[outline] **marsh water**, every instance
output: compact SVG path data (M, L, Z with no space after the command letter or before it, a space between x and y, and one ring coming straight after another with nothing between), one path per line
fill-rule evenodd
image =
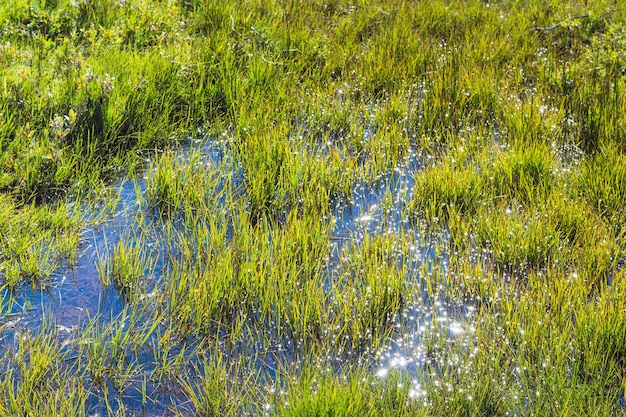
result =
M425 347L421 339L428 333L450 343L462 343L471 348L472 304L445 296L433 297L426 289L426 274L445 275L450 254L441 248L447 248L445 233L425 234L407 220L405 208L412 196L413 175L421 170L427 157L411 152L403 161L390 172L369 184L355 184L351 200L338 200L329 221L333 223L333 235L331 239L331 257L328 261L328 275L338 274L341 263L337 261L345 249L358 246L367 236L411 231L412 244L409 252L401 255L402 261L409 272L406 278L406 290L415 292L417 301L409 303L392 319L395 330L378 351L352 354L344 352L333 360L338 373L348 361L356 361L369 367L374 375L384 379L392 368L411 375L413 383L411 396L417 399L425 397L420 382L431 376L422 373L426 361L442 362L451 358L435 357ZM39 329L45 325L54 326L60 338L68 339L84 325L96 321L102 325L121 320L126 313L124 293L113 286L103 286L97 265L111 255L116 244L124 237L141 235L148 245L155 264L145 295L148 301L166 265L166 247L159 217L140 216L147 209L142 196L146 190L146 178L150 173L147 165L139 175L121 179L111 187L119 200L111 214L82 231L79 257L75 264L55 271L52 284L43 291L29 288L4 293L5 300L12 299L10 321L5 323L2 343L6 349L11 349L21 331ZM167 411L167 407L183 401L179 392L162 390L155 386L147 386L156 402L142 405L138 393L125 392L119 395L127 408L146 415L160 415ZM293 362L300 360L298 341L283 340L278 347L256 355L256 366L271 387L277 364L286 360ZM206 139L201 141L189 141L178 150L181 161L185 161L191 150L200 149L204 163L220 163L229 157L226 143ZM96 410L104 407L102 399L95 395L91 406ZM221 352L235 360L244 352ZM188 361L195 361L192 353ZM237 175L236 169L228 175Z

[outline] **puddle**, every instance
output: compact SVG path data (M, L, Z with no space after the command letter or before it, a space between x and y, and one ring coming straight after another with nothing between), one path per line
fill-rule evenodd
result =
M136 195L136 185L141 190L146 187L144 181L133 182L125 181L115 185L119 191L120 201L115 210L115 214L109 219L101 224L83 231L77 261L73 266L59 269L52 275L53 281L49 289L42 291L34 290L29 287L14 291L13 296L17 306L25 306L29 312L24 318L24 327L37 328L35 324L43 316L51 316L59 327L68 328L79 325L89 316L102 315L112 317L118 315L124 307L123 298L119 291L112 287L104 287L99 279L97 267L98 263L120 239L134 224L134 216L139 210Z
M367 236L409 233L413 242L408 253L401 254L400 259L407 271L406 288L418 295L415 303L409 304L393 318L394 333L377 352L359 353L356 361L370 365L374 375L383 379L391 369L403 370L416 377L411 395L420 399L424 394L419 383L425 364L441 359L429 356L422 339L435 332L443 338L468 344L471 336L472 309L459 301L431 297L426 289L424 273L446 275L448 253L435 250L437 245L445 245L447 236L423 237L406 219L406 207L412 198L413 174L423 168L424 156L411 152L392 172L369 185L359 184L355 186L351 201L339 201L333 213L334 231L331 241L332 255L329 261L329 274L331 278L341 273L341 257L344 252L359 246ZM147 210L142 196L146 190L146 176L134 179L121 181L113 187L119 191L119 201L113 215L101 223L84 231L79 257L75 267L58 270L54 276L54 283L47 292L24 289L13 295L16 321L14 328L35 329L41 327L42 317L51 317L59 334L71 333L95 318L102 327L119 319L125 312L126 303L123 293L112 286L104 288L98 274L98 263L113 252L114 246L124 237L141 235L156 262L147 289L150 293L167 266L168 242L163 242L163 232L158 216L149 216L142 222L138 222L139 214ZM250 355L256 358L256 367L266 374L265 380L271 382L280 363L300 363L302 342L288 337L277 337L270 346L253 344L239 349L225 346L224 357L236 361ZM169 405L184 401L177 392L159 392L159 387L148 385L147 389L157 401L151 405L142 405L140 399L125 392L120 397L127 408L148 415L159 415L165 413ZM225 143L205 142L198 141L181 147L178 153L181 162L186 161L194 148L200 148L203 163L222 163L228 156ZM94 411L106 412L102 400L95 394L91 404ZM149 362L155 359L143 352L135 359ZM12 337L4 337L0 343L13 344ZM345 356L339 355L338 362L345 361ZM196 360L192 355L188 361L193 364Z

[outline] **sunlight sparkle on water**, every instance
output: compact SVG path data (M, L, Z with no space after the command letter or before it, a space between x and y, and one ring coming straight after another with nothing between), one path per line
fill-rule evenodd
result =
M411 389L409 392L409 397L412 399L416 399L425 397L427 393L426 392L421 386L421 384L416 381L413 381L413 384Z
M397 368L398 369L402 369L409 365L413 360L402 355L395 355L389 362L386 367L379 368L376 372L376 376L380 378L385 378L391 369Z
M450 332L454 335L461 335L465 330L461 324L456 322L452 322L449 327Z
M358 219L359 222L364 223L368 223L372 221L373 219L374 218L370 215L364 215L359 218Z

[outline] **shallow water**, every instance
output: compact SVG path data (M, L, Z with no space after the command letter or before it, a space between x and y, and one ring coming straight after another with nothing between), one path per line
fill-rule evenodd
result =
M353 200L342 204L334 214L336 225L333 244L339 253L346 244L358 245L366 234L373 235L388 233L402 233L407 230L411 231L414 242L408 253L402 254L402 260L409 272L407 279L407 290L416 292L418 301L410 304L395 318L395 325L398 329L396 338L391 339L378 355L379 370L394 365L405 367L408 363L419 363L413 356L411 352L415 346L419 346L420 335L430 329L433 317L437 317L438 322L450 337L460 336L468 330L464 323L471 319L472 307L461 300L451 300L444 295L434 298L428 294L424 284L428 277L422 276L425 272L430 275L436 272L442 276L446 276L449 252L438 251L437 247L447 247L447 237L444 233L420 236L420 230L406 219L406 207L413 197L414 174L423 168L424 155L411 154L390 173L375 184L369 186L361 185L355 187ZM391 204L385 202L385 194L391 195Z
M331 239L332 255L329 261L329 277L340 274L342 252L359 246L367 235L410 233L414 242L409 253L402 253L400 259L410 273L406 278L406 290L416 293L416 302L408 304L393 320L394 333L377 352L356 353L344 352L335 359L337 370L349 360L369 365L377 377L384 378L391 369L401 370L415 377L412 394L416 398L423 398L420 382L425 377L421 372L426 363L442 359L428 356L422 339L432 333L453 343L471 343L472 308L461 301L429 295L423 274L439 273L442 277L447 271L447 252L436 251L436 246L445 247L446 235L420 236L420 231L406 219L406 207L412 197L413 175L423 168L424 156L411 153L393 171L369 185L355 184L351 201L338 201L330 221L334 222L334 231ZM15 318L13 329L39 329L44 316L50 318L56 327L61 338L71 337L72 333L91 320L105 325L120 319L125 312L125 295L114 287L103 286L98 275L97 265L112 253L114 246L124 237L141 235L150 248L151 254L157 261L148 282L147 295L152 291L166 265L167 242L163 242L161 224L157 215L139 223L140 214L147 210L142 196L146 188L146 171L142 177L121 180L112 187L119 193L119 201L111 216L98 225L84 229L78 261L70 268L62 268L54 274L52 287L46 291L34 291L29 288L10 294L15 303L11 317ZM262 352L255 352L256 366L270 383L280 363L300 363L302 342L283 337L272 345L251 343L252 349L261 348ZM126 392L120 397L128 409L156 416L167 411L168 404L185 401L175 392L157 392L158 388L149 386L148 390L157 401L150 405L142 405L138 396ZM228 155L225 142L189 142L179 150L181 161L187 161L192 148L200 148L204 163L221 163ZM251 353L248 346L241 350L224 347L224 356L234 361ZM95 395L91 404L95 411L105 412L102 400ZM14 343L6 332L2 343ZM276 332L277 328L267 328L270 333ZM195 362L193 355L188 361ZM152 358L141 359L149 362Z

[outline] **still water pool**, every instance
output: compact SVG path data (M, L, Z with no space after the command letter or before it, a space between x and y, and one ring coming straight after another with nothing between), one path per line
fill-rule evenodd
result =
M331 252L327 262L327 291L331 288L332 279L342 274L342 256L358 247L368 237L383 235L404 235L413 241L408 251L399 255L398 260L407 272L405 289L416 294L390 321L394 329L377 349L354 352L328 352L324 362L338 372L353 363L364 365L377 377L383 379L393 370L408 373L414 382L410 395L418 401L426 395L421 387L425 378L437 378L423 372L425 364L440 366L463 366L449 357L429 347L435 339L437 345L460 344L472 350L473 310L471 303L450 298L444 291L433 291L427 284L429 277L447 275L449 256L446 231L437 234L421 232L420 228L407 220L406 207L412 196L413 175L422 169L426 156L411 152L395 169L370 184L355 184L351 198L335 200L332 216L325 220L332 223L333 231L330 241ZM118 202L105 219L97 212L87 215L101 220L83 230L79 257L75 265L54 272L52 285L44 291L27 288L4 294L6 300L12 300L11 313L5 323L1 342L6 350L15 349L16 338L25 331L38 331L43 328L54 328L59 339L70 344L72 340L86 340L85 332L108 327L126 331L129 313L125 293L114 286L103 286L98 269L112 254L120 240L140 236L154 262L149 274L142 299L150 312L150 299L159 289L160 276L167 270L171 247L166 240L161 216L151 214L145 198L147 179L151 174L148 161L146 168L137 175L121 179L112 186ZM186 400L178 389L169 389L151 381L150 375L163 352L144 350L132 356L141 368L122 391L112 388L108 395L123 405L125 410L147 415L163 415L170 406L183 404ZM263 376L258 379L271 388L282 363L297 364L304 360L302 341L281 333L269 320L267 334L281 334L270 343L246 342L244 346L217 344L211 352L234 362L253 357L253 366ZM199 151L203 158L195 158L193 163L222 165L237 182L240 172L228 151L228 143L212 140L188 142L178 150L180 164L190 163L189 154ZM95 389L89 405L96 412L106 413L108 406L101 389ZM180 354L180 349L188 350L187 360L192 370L197 358L193 340L186 340L184 347L173 348L171 354ZM157 344L157 330L147 344ZM146 392L152 401L143 402L141 392Z

